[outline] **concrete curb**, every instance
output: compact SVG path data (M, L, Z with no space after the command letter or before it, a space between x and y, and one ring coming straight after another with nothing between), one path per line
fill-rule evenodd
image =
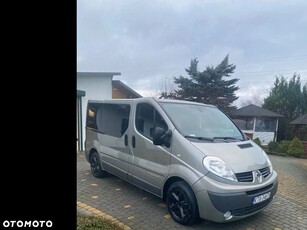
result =
M131 228L122 222L118 220L114 217L103 212L93 207L79 201L77 201L77 211L83 214L88 216L90 215L102 218L103 220L107 221L112 224L113 224L123 230L131 230Z
M267 154L273 155L287 157L291 157L289 155L282 153L273 152L269 151L266 151Z

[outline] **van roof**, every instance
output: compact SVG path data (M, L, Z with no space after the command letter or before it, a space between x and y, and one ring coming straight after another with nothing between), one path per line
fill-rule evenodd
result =
M203 105L211 107L217 107L215 106L210 104L206 104L202 103L189 101L181 100L165 99L154 99L158 102L167 103L173 103L188 104L199 105Z
M199 105L211 107L215 107L216 109L216 106L208 104L206 104L195 102L182 100L166 99L158 99L151 97L142 97L144 98L126 99L118 99L100 100L89 100L88 103L103 103L120 102L145 101L155 101L158 103L171 103L184 104Z

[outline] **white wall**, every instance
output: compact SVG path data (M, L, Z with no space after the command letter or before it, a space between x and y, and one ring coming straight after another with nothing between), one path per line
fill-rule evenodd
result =
M260 141L262 145L268 145L269 142L274 141L274 137L275 133L273 132L254 132L253 135L253 139L259 138Z
M85 97L82 97L82 124L83 130L82 128L83 138L83 145L84 147L85 135L85 128L86 112L87 104L88 100L97 100L112 99L112 79L115 74L109 73L95 73L91 72L87 73L83 73L78 72L77 75L77 89L85 91L86 94Z

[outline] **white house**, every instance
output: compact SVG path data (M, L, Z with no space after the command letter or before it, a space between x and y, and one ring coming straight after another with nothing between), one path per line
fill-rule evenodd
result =
M76 108L77 112L77 150L82 152L85 138L85 125L86 111L87 103L89 99L93 100L97 100L112 99L112 80L114 75L122 75L118 72L77 72L77 104Z
M277 134L278 128L278 119L284 116L252 104L249 105L241 108L231 112L229 114L232 119L241 130L248 136L253 140L259 138L262 145L268 145L268 143L272 141L276 141Z

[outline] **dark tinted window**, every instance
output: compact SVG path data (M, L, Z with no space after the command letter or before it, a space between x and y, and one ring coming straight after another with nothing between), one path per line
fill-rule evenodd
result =
M277 120L273 118L256 118L256 122L255 131L262 132L275 132L276 130Z
M233 119L233 120L238 127L242 130L253 130L254 122L254 118L242 118L238 119Z
M121 137L125 133L128 128L130 111L130 105L124 104L97 104L94 106L89 107L88 112L88 124L90 124L86 126L97 129L104 134L116 137ZM89 126L92 122L96 125ZM94 110L96 111L92 111L92 107Z
M145 103L141 103L137 105L135 125L138 132L145 136L151 140L152 140L152 138L153 132L155 127L160 127L164 129L164 130L168 130L168 128L164 120L160 114L154 109L154 107L149 104Z
M89 103L88 106L87 110L87 114L86 127L93 128L93 129L97 129L96 117L98 106L98 104L94 103Z

